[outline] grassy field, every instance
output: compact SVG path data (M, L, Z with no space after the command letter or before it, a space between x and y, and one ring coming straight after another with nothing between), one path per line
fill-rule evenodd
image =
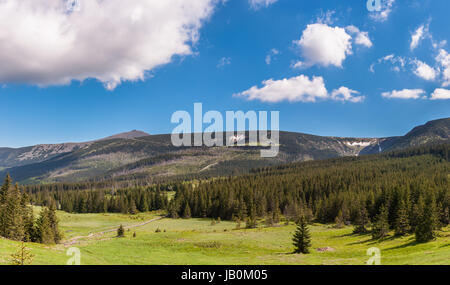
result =
M292 235L295 230L294 224L248 230L244 229L236 230L236 223L224 221L213 225L210 219L172 219L164 218L140 227L133 228L126 232L126 238L116 238L114 232L77 239L75 244L69 245L66 241L75 237L86 236L90 234L116 228L118 224L129 225L138 224L162 215L160 212L144 213L133 216L118 214L71 214L59 212L60 226L65 236L66 244L49 246L31 243L27 245L35 256L33 264L65 264L70 257L66 255L67 248L74 246L81 250L81 264L288 264L365 264L370 257L366 254L367 248L378 247L381 251L381 264L450 264L450 228L446 228L441 231L437 240L424 244L416 244L413 236L399 238L389 237L380 242L371 240L370 235L352 235L352 227L336 229L329 225L311 225L312 243L311 255L291 254L293 248L291 242ZM0 238L0 264L8 264L10 254L16 251L19 243ZM319 252L316 248L330 247L331 251ZM155 232L158 228L161 232ZM136 231L136 237L132 236Z

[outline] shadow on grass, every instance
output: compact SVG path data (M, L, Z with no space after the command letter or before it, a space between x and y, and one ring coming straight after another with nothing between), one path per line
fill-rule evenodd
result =
M399 245L394 247L383 249L386 250L391 250L400 249L408 247L413 246L420 244L420 242L419 244L416 240L413 240L409 241L409 242L402 245Z
M347 233L349 234L345 234L336 236L332 236L331 238L336 238L353 237L360 237L368 235L370 233Z

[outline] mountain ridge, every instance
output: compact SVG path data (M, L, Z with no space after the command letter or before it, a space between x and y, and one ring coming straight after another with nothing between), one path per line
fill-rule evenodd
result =
M165 177L195 174L216 176L248 171L252 168L291 162L370 154L422 145L450 142L450 118L431 121L414 128L404 136L381 138L361 138L327 137L291 132L280 132L280 151L278 157L267 159L261 158L259 151L265 147L261 145L248 145L241 147L174 147L171 143L171 134L151 135L135 130L88 142L71 145L71 143L51 145L47 149L41 145L17 149L9 149L9 153L0 147L0 175L10 172L15 179L24 183L71 182L93 179L128 179L128 177ZM231 133L224 133L224 142L235 135ZM250 136L246 131L246 140Z

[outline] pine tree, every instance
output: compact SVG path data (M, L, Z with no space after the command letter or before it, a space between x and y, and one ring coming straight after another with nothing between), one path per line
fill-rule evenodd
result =
M31 265L33 260L34 255L33 255L25 245L24 242L22 242L20 243L18 252L15 253L11 255L11 264L14 265Z
M10 173L8 173L5 178L2 186L0 189L0 204L4 204L6 200L6 195L9 189L11 188L12 184L12 180L9 174Z
M35 219L33 210L30 206L26 208L27 213L25 215L24 226L25 232L24 241L27 242L35 242L38 240L36 227L35 226Z
M338 214L338 216L336 216L335 221L335 225L336 223L335 227L338 228L342 228L344 225L344 219L342 210L340 210Z
M375 223L372 230L372 235L373 239L380 239L387 236L387 235L389 231L389 226L388 217L389 213L387 207L383 204L380 209L380 213L378 215Z
M406 206L406 203L402 200L400 203L397 213L397 217L395 227L395 233L397 236L401 236L407 234L411 229L411 227L409 221L408 210Z
M249 229L255 228L257 227L257 223L256 210L254 205L253 202L250 206L250 214L247 218L246 223L246 228Z
M59 230L58 223L58 219L56 215L56 206L53 204L52 204L47 212L51 230L54 238L54 242L57 243L58 243L61 241L62 237L62 235L60 231Z
M5 237L15 240L22 241L24 238L25 233L23 219L23 213L21 205L21 194L17 183L14 188L10 188L6 193L6 201L4 218L5 226Z
M366 228L370 221L368 215L366 208L363 204L361 204L358 211L356 221L356 226L354 230L354 233L366 233L368 232L367 228Z
M54 234L51 223L49 217L49 212L48 208L43 208L40 213L40 215L37 221L37 231L38 241L41 243L47 244L51 244L55 243L55 239Z
M122 225L120 225L117 231L117 237L124 237L125 235L125 231Z
M417 227L416 228L415 235L416 241L420 243L424 243L435 239L436 235L435 231L437 227L437 221L436 204L433 196L429 201L425 207L424 211L420 214Z
M188 203L186 203L183 214L183 218L186 219L191 218L191 211L190 207Z
M137 210L136 205L133 199L130 204L130 214L134 215L137 214L138 211Z
M7 218L7 214L6 203L8 194L10 190L12 184L12 180L9 174L7 174L1 188L0 189L0 236L7 237L7 222L8 224Z
M294 235L293 240L293 244L295 248L293 253L300 253L307 254L309 253L309 249L311 246L311 238L308 227L307 222L305 217L301 217L303 218L300 218L297 224L297 229Z

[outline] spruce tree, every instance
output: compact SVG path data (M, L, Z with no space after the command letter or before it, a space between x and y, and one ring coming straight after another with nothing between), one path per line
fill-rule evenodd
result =
M437 221L436 204L434 198L430 198L429 202L427 204L424 209L423 213L420 214L417 227L416 228L415 235L416 241L420 243L424 243L435 239L436 235L435 231L437 227Z
M191 211L190 207L188 203L186 203L183 213L183 218L186 219L191 218Z
M294 252L294 253L298 254L299 253L307 254L309 253L309 249L311 246L311 238L308 227L307 222L305 217L301 217L298 222L297 224L297 228L293 238Z
M388 219L389 213L387 207L383 204L380 209L380 212L377 217L372 230L372 235L373 239L380 239L386 237L389 231L389 224Z
M52 204L47 212L51 230L54 238L54 242L57 243L58 243L61 241L62 237L62 235L60 231L59 230L58 223L58 219L56 215L56 206L53 204Z
M401 201L397 212L397 216L395 226L395 233L397 236L401 236L406 234L411 231L411 227L409 221L408 208L407 210L406 204L403 199Z
M370 221L368 215L366 208L364 205L365 204L361 204L358 210L355 226L354 233L367 233L368 231L366 227L367 227Z
M124 237L125 235L125 231L122 225L120 225L117 231L117 237Z
M11 255L11 264L14 265L31 265L33 260L34 255L29 250L25 245L23 241L19 246L19 251Z
M41 243L47 244L51 244L55 243L55 239L54 234L51 223L49 217L49 212L48 208L43 208L40 213L40 215L37 221L37 229L38 241Z
M254 205L253 202L250 206L250 215L247 217L246 222L246 228L248 229L252 229L257 227L257 223L256 210Z
M6 201L4 217L5 229L5 237L11 239L20 241L23 240L25 234L23 216L23 212L21 204L21 194L17 183L14 188L10 188L6 193Z
M338 228L342 228L344 225L344 221L343 212L341 209L338 213L338 216L336 216L335 221L335 227Z

